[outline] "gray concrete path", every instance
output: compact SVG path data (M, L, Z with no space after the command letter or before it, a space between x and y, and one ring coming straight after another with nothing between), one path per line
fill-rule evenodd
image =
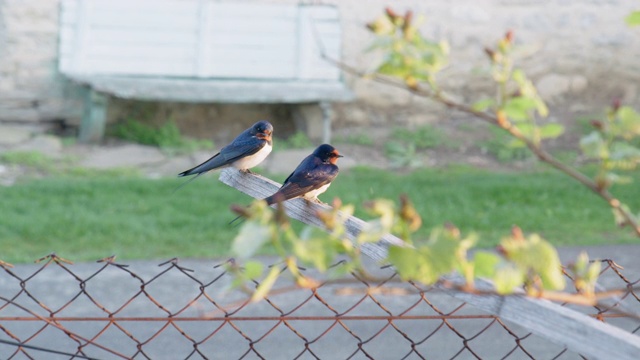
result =
M305 337L310 343L309 350L322 359L341 359L356 354L353 358L399 359L408 354L409 359L419 358L412 350L411 340L420 354L431 359L449 359L462 349L457 359L475 358L464 346L461 336L469 339L468 346L476 355L486 359L502 358L516 346L516 339L497 323L482 332L492 319L476 319L450 318L445 324L437 312L450 313L462 303L438 291L428 291L426 298L431 306L406 284L390 283L387 291L375 292L372 299L366 296L366 286L357 281L346 285L327 285L319 289L317 298L308 290L296 290L270 296L270 301L241 306L246 295L241 292L229 290L231 276L221 276L223 269L213 267L222 261L184 259L177 264L189 270L181 271L175 267L160 276L171 264L159 266L160 261L135 261L122 268L112 266L96 274L103 264L85 263L66 266L74 275L57 266L50 266L37 273L43 264L17 265L11 272L26 281L24 287L33 298L22 292L14 301L18 306L0 304L0 317L31 316L29 311L44 317L49 314L34 299L44 304L60 318L87 317L92 321L60 321L68 330L90 339L105 329L95 342L129 357L136 353L136 343L127 334L142 342L149 342L143 346L144 355L154 359L185 359L193 349L193 343L179 333L183 331L193 340L199 342L216 333L198 348L209 359L237 359L249 350L248 359L259 358L250 347L266 359L291 359L302 353L302 359L314 358L310 352L305 352ZM564 264L585 249L592 258L611 259L624 268L620 270L629 281L640 280L640 245L577 248L560 248ZM29 344L64 351L73 351L78 345L58 329L49 326ZM553 359L563 348L534 335L522 340L523 347L537 359ZM44 326L38 321L1 321L0 339L9 339L7 331L24 340ZM0 293L2 297L13 297L21 291L20 281L3 271L0 275ZM431 316L431 319L396 319L391 327L385 319L361 320L359 316L387 316L385 309L394 315ZM626 284L609 270L600 280L605 289L620 288ZM85 354L102 359L118 359L116 355L89 345ZM640 325L638 319L613 319L607 321L631 331ZM117 319L129 317L148 318L144 321L118 321L118 327L105 320L109 312ZM175 325L169 325L158 336L153 335L168 323L156 320L179 312ZM640 313L640 302L630 297L624 301L624 309ZM484 314L468 305L455 312L455 316ZM29 350L29 354L38 359L63 359L68 358ZM521 337L529 332L513 324L505 324L510 331ZM332 319L336 313L346 313L351 317L337 324ZM523 351L516 348L510 359L528 358ZM11 354L10 346L0 345L0 354ZM578 359L577 354L565 353L559 359ZM147 283L144 288L154 301L140 292L142 283ZM279 321L281 314L287 314L289 319L286 324ZM276 287L291 286L286 280L281 280ZM260 258L266 264L274 263L274 258ZM201 284L210 300L200 296ZM204 321L196 319L203 316L216 319ZM67 302L77 296L72 304L64 308ZM357 350L361 340L364 352ZM78 279L86 280L81 289ZM225 313L231 322L224 323ZM99 303L105 310L100 309L93 301ZM592 309L578 309L593 313ZM136 358L146 358L141 353Z

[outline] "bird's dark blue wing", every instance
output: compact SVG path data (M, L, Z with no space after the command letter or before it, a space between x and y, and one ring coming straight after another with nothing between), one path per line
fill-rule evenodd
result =
M215 155L201 164L194 167L177 175L180 176L185 176L203 173L232 163L244 157L254 154L259 151L262 147L266 145L267 141L265 140L247 136L242 139L240 135L233 142L221 149L219 153Z
M312 167L305 167L307 158L286 180L282 187L273 195L265 199L269 205L279 201L284 201L304 195L309 192L320 188L332 182L338 174L339 170L337 166L332 164L316 164Z

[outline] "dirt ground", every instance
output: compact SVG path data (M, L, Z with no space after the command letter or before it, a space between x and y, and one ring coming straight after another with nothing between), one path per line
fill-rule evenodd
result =
M334 104L333 141L340 151L360 164L386 168L395 167L385 153L385 145L392 140L391 134L395 128L416 129L425 125L432 126L442 134L441 144L434 148L416 151L415 156L423 166L437 167L452 164L466 164L476 167L491 169L518 170L529 168L536 160L519 155L509 159L499 158L490 144L496 136L490 125L468 115L445 107L427 99L407 95L406 91L398 89L401 98L408 101L392 105L360 100L348 104ZM174 120L185 136L214 140L216 147L224 145L244 129L259 119L268 119L274 124L277 150L278 142L301 130L300 125L293 118L294 108L290 105L242 104L198 104L152 103L115 99L110 104L108 117L111 124L131 119L154 125L161 125L168 120ZM635 84L613 83L602 74L591 75L603 81L593 82L579 93L566 93L547 100L550 111L549 117L539 122L561 123L565 128L564 134L557 139L544 141L544 147L549 152L571 162L579 157L579 139L590 131L588 124L588 119L601 118L614 99L620 99L623 104L634 106L633 101L636 97ZM455 100L469 104L493 92L490 88L473 88L469 84ZM347 140L359 136L368 137L374 144L366 146ZM106 146L117 146L119 142L112 140L106 142Z

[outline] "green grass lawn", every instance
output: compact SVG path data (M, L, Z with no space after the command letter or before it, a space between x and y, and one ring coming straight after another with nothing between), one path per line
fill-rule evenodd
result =
M74 178L57 176L21 182L11 187L0 187L0 259L10 262L28 262L52 252L74 261L94 260L115 254L119 260L189 257L209 258L228 255L229 245L238 229L227 224L234 216L229 210L229 204L249 204L250 198L217 181L217 173L202 177L174 193L174 189L183 181L176 179L152 180L129 176L97 175ZM397 198L400 193L408 193L423 217L424 226L417 236L427 236L432 227L448 222L455 224L464 232L475 231L480 235L480 247L494 246L509 230L512 224L518 224L526 232L539 232L556 245L579 245L638 242L628 231L615 227L611 212L604 202L566 177L552 172L499 173L469 169L453 168L446 170L421 170L405 175L380 170L362 169L343 171L327 193L321 196L327 202L337 195L345 202L359 205L364 201L378 197ZM613 192L636 210L640 210L640 188L637 175L635 184L616 187ZM275 176L275 180L282 181L285 176ZM359 209L356 215L365 216Z

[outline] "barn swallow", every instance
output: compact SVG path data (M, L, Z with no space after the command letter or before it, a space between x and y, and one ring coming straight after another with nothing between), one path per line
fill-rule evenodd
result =
M338 174L339 170L338 166L336 165L338 158L342 157L334 147L328 144L322 144L311 155L307 156L287 178L280 189L275 193L265 199L268 205L283 201L300 197L310 200L318 201L317 196L324 193Z
M273 127L271 123L263 120L256 123L236 137L231 143L224 147L215 155L201 164L177 175L181 177L197 174L193 179L211 170L228 166L232 166L241 171L250 172L249 169L258 165L269 155L272 150L272 137Z

